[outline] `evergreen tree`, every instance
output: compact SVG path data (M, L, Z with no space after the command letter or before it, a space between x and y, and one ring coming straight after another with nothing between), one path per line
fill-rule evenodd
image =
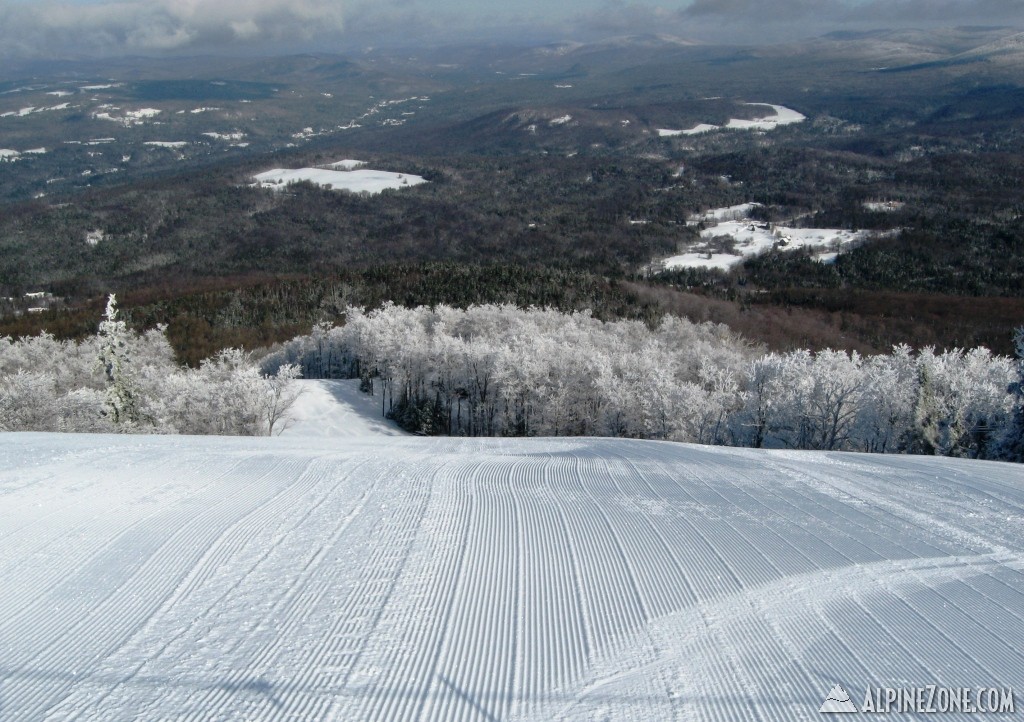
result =
M103 321L99 324L98 341L98 362L105 378L105 389L106 395L105 414L121 431L129 431L138 425L140 418L136 385L133 372L130 348L131 333L124 321L118 319L115 295L111 294L108 299Z

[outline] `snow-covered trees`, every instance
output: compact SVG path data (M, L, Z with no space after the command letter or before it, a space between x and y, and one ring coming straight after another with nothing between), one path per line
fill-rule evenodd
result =
M742 445L815 449L842 449L897 453L919 453L988 458L998 456L993 446L1008 429L1013 400L1007 390L1012 374L1012 363L981 348L965 352L957 349L938 354L928 347L915 356L907 346L897 346L891 354L862 359L859 355L826 350L815 353L804 351L766 355L749 363L744 383L744 409L733 417L736 441Z
M940 354L927 347L919 355L917 361L917 383L911 435L911 450L920 453L977 458L987 458L998 456L996 449L1004 445L1003 438L1011 429L1015 403L1014 397L1010 390L1014 374L1014 364L1010 359L993 356L985 347L965 351L957 349Z
M1010 461L1024 462L1024 327L1020 327L1015 330L1014 339L1016 358L1014 365L1015 377L1008 390L1012 398L1012 419L1004 436L999 445L999 456Z
M234 349L225 350L196 369L181 368L176 362L162 326L138 335L119 319L115 299L111 295L98 334L79 343L56 340L48 334L16 340L0 338L0 430L219 434L250 435L269 434L279 431L297 391L291 381L299 375L297 367L286 365L274 376L263 376L249 355Z
M108 299L104 317L100 324L97 338L98 348L97 362L103 374L106 388L106 400L104 412L115 426L123 430L134 430L140 421L139 394L129 347L131 336L124 321L118 319L115 295L111 294Z
M511 306L475 306L463 311L445 306L409 309L389 304L368 313L349 307L345 327L317 327L310 336L297 338L263 360L265 372L293 363L313 375L321 368L333 375L363 378L363 388L379 396L382 411L417 433L467 435L602 435L781 448L939 454L997 459L1016 418L1024 429L1020 398L1007 390L1015 379L1024 379L1021 367L984 349L916 352L901 345L890 354L867 357L833 350L759 354L724 327L667 317L655 329L634 321L601 322L587 313L565 314L546 309L521 309Z
M378 397L381 411L415 433L484 436L596 435L780 448L934 454L1024 460L1024 330L1017 331L1018 361L996 356L985 349L939 351L898 346L889 354L866 357L837 350L761 354L723 326L666 317L655 328L636 321L601 322L586 311L567 314L548 309L487 305L460 310L446 306L405 308L390 304L369 312L350 307L343 327L318 324L310 335L296 338L257 363L238 349L223 350L194 369L178 367L162 327L138 334L121 322L112 296L98 334L77 344L45 335L17 340L0 338L0 430L101 431L254 435L280 432L297 390L291 381L299 376L361 378L363 388Z
M725 440L725 416L738 401L737 373L752 351L725 327L669 318L653 330L636 321L601 322L586 312L566 314L547 309L520 309L513 306L475 306L464 311L447 307L406 309L389 304L368 314L350 307L345 326L294 340L264 360L264 370L273 370L283 363L295 363L305 369L318 368L326 355L342 360L336 366L347 376L363 376L366 388L381 396L382 410L415 432L467 435L603 435L717 442Z
M736 435L740 442L754 446L783 446L794 448L830 450L850 447L861 407L861 400L866 390L862 358L856 354L827 350L814 354L802 350L783 355L770 354L754 361L748 367L745 386L745 408L736 418L742 430Z

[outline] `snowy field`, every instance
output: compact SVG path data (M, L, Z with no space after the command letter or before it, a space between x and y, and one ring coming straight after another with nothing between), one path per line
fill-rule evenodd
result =
M350 171L367 164L363 161L352 159L344 159L326 165L325 167L329 169Z
M817 720L825 697L838 684L860 705L866 686L1013 686L1024 668L1024 467L934 458L746 450L639 441L586 439L472 440L380 435L379 423L349 386L317 385L300 404L303 417L281 438L238 438L0 434L0 720L40 720L390 720ZM366 436L315 436L346 419Z
M123 116L116 116L111 114L111 112L94 112L91 116L95 119L106 120L116 122L128 127L143 124L146 120L154 118L162 112L160 109L146 108L136 110L125 111ZM106 108L109 110L119 110L121 109L108 105L104 105L100 108Z
M36 113L66 110L70 107L70 103L63 103L58 105L46 107L38 107L32 106L22 108L16 111L11 111L0 113L0 118L13 117L24 117Z
M302 168L298 169L274 169L258 174L254 178L262 188L281 189L292 183L307 181L329 189L376 194L388 189L398 189L425 183L425 179L417 175L365 169L338 170L331 168ZM356 161L339 161L341 169L348 165Z
M690 216L688 225L704 222L715 223L699 233L704 242L695 243L684 252L665 259L663 263L666 269L690 267L727 270L749 257L766 253L778 244L781 249L792 250L807 248L815 251L815 258L822 262L833 262L842 250L862 242L870 236L870 232L839 229L799 228L777 225L770 228L768 224L749 220L747 216L759 203L747 203L712 210ZM727 236L735 242L731 253L713 248L709 241L718 236Z
M719 222L727 220L733 220L746 219L754 208L760 207L762 204L754 202L749 202L741 204L708 210L704 212L691 215L687 220L687 224L697 224L701 222Z
M758 130L769 131L781 126L802 122L806 120L806 116L792 109L779 105L760 103L743 103L749 106L762 106L772 109L772 114L753 119L730 119L725 126L702 123L688 129L656 129L659 137L688 136L697 135L721 129Z

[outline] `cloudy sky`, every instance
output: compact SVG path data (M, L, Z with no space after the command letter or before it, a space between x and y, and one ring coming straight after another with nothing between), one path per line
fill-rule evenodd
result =
M386 43L447 42L482 39L581 39L629 33L664 32L698 40L751 42L757 39L788 40L834 30L937 25L1007 25L1024 27L1024 0L670 0L650 3L615 0L442 0L127 0L0 0L0 56L49 56L219 52L258 53L343 49Z

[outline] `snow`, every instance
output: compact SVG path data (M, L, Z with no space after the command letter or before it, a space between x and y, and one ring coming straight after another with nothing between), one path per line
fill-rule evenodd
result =
M695 251L691 251L674 255L664 260L663 265L664 269L669 270L680 268L695 268L716 269L726 271L735 265L743 261L743 256L733 254Z
M142 124L148 119L154 118L162 112L160 109L148 108L142 108L137 110L125 111L124 115L120 117L114 116L109 112L98 112L93 114L93 118L102 120L106 120L119 123L127 127ZM108 108L111 110L119 110L119 108L108 106L99 106Z
M868 201L863 203L863 207L867 210L875 212L894 212L903 208L905 204L901 201Z
M569 123L572 119L571 115L566 114L566 115L555 118L549 121L550 126L563 125Z
M689 267L727 270L747 258L767 252L777 245L784 250L793 250L802 248L821 249L814 257L824 263L833 263L841 250L862 242L872 235L867 231L851 231L843 229L799 228L748 220L749 212L761 204L744 203L691 215L687 221L690 226L701 222L714 224L700 232L700 236L707 241L718 236L728 236L734 240L734 253L728 253L712 250L709 243L697 242L685 251L663 260L664 268L668 269Z
M657 129L658 135L662 137L669 137L683 135L691 136L722 129L761 130L772 130L778 127L804 121L806 117L797 111L780 105L761 103L743 103L749 106L762 106L772 108L772 114L753 119L730 119L725 126L717 126L712 124L702 123L688 129L677 130L671 129Z
M858 703L870 686L1012 686L1024 665L1024 574L1024 466L940 458L758 450L610 439L443 439L370 435L327 438L288 433L280 438L245 438L0 434L0 718L14 720L216 719L221 720L813 720L837 683ZM311 424L321 402L302 401ZM327 384L321 390L346 396L352 390Z
M819 248L824 251L848 246L865 240L870 234L866 231L851 231L840 229L795 228L776 225L772 231L767 224L756 223L746 220L732 220L722 222L701 232L701 239L710 239L716 236L730 236L735 242L735 253L708 252L704 243L688 252L671 257L664 262L666 268L691 267L701 267L726 269L741 262L744 258L762 254L770 250L777 244L786 251L801 248Z
M189 142L185 141L146 141L143 145L167 148L180 148L189 145Z
M237 131L229 133L205 132L201 134L205 136L220 140L230 140L235 141L242 140L246 134L240 131Z
M363 161L352 159L345 159L327 164L323 167L330 169L350 171L367 164Z
M669 137L681 135L696 135L718 129L720 127L714 125L701 123L689 129L682 130L664 129L657 129L659 137Z
M24 117L32 114L44 112L66 110L70 107L70 103L65 102L54 106L42 107L31 106L22 108L16 111L11 111L0 113L0 118L5 117Z
M26 155L35 155L44 154L47 152L46 148L38 148L28 149L22 152L12 149L8 149L0 148L0 162L14 162L20 160Z
M351 437L381 435L388 436L407 435L395 423L382 418L379 400L358 391L359 380L300 380L296 382L301 389L300 395L289 413L290 419L280 436L295 437Z
M688 219L688 223L693 223L732 220L747 218L753 209L762 205L762 204L754 202L749 202L726 207L711 209L702 213L692 214Z
M805 121L807 117L797 111L779 105L760 103L743 103L749 106L764 106L769 107L773 110L773 114L751 120L739 119L732 119L727 123L726 128L771 130L777 127Z
M291 183L306 181L334 190L346 190L354 192L364 192L375 194L387 189L397 189L427 182L421 176L374 170L362 169L343 171L319 168L283 169L277 168L253 176L259 185L266 188L281 189Z

